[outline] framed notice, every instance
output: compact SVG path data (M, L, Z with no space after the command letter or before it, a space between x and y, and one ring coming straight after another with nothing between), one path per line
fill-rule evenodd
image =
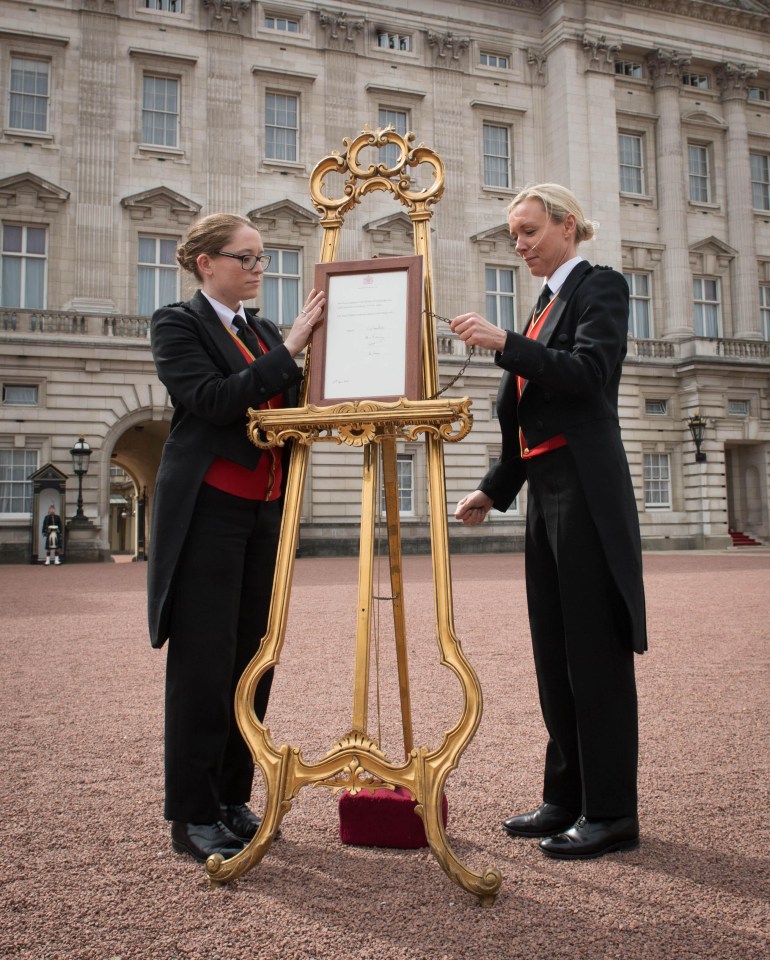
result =
M423 261L421 255L316 264L315 289L326 291L327 299L325 322L316 329L313 340L313 359L309 392L309 402L319 405L332 405L340 402L367 399L385 402L406 398L412 400L421 400L421 385Z

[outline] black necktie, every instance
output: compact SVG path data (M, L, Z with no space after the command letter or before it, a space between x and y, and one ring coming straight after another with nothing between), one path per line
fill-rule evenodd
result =
M236 313L233 318L233 325L238 329L238 335L254 356L258 356L262 354L262 350L257 336L242 317Z
M542 289L535 306L535 317L539 316L549 303L552 297L552 293L547 283Z

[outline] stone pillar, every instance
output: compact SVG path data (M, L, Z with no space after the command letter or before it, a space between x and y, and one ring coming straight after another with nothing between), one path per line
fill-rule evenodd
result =
M94 8L81 10L81 41L78 101L76 198L75 255L76 274L74 293L69 309L93 312L113 312L116 306L110 292L114 281L114 217L116 186L116 142L114 133L117 113L117 65L119 61L117 46L118 29L116 17L108 12L101 12L101 3ZM108 11L112 5L104 3L104 9Z
M205 214L216 212L245 213L241 204L241 186L255 175L254 158L250 151L242 150L240 142L240 131L244 129L241 114L244 80L242 73L242 38L239 33L216 30L216 20L209 35L206 89L207 93L207 129L206 144L207 186L206 190L207 206ZM257 105L256 116L251 122L264 124L264 102Z
M662 257L664 292L663 299L662 336L683 338L693 335L693 319L692 274L689 261L686 196L686 183L679 99L681 87L681 68L690 61L676 52L659 50L649 56L647 62L655 93L655 104L659 118L657 144L657 185L660 231L660 239L665 245Z
M737 251L733 272L732 305L732 335L737 338L761 338L755 233L750 172L750 161L745 102L746 104L748 80L756 76L757 71L749 69L743 64L724 63L716 73L728 128L726 142L726 207L729 244Z

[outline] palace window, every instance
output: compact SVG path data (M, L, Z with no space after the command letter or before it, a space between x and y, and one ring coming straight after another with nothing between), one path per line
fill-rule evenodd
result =
M267 92L265 104L265 155L266 159L296 162L298 158L298 136L299 96Z
M39 402L39 387L35 384L3 384L2 389L2 402L5 405L24 406L37 406Z
M487 319L502 329L506 330L515 331L516 314L515 295L516 297L514 269L489 266L485 268L486 314Z
M145 8L166 12L179 13L183 13L183 0L144 0L144 4Z
M688 144L689 183L689 200L696 203L707 203L711 201L711 182L709 156L709 146L702 145Z
M706 277L694 277L693 282L693 289L695 334L699 337L715 338L720 336L721 318L721 300L719 279Z
M671 488L670 455L666 453L645 453L643 464L644 501L645 507L655 509L669 509L671 505Z
M645 399L645 414L649 416L668 416L668 401L665 399Z
M682 84L685 86L704 90L709 88L709 76L702 74L698 74L686 73L682 75Z
M33 309L44 308L46 303L47 231L46 227L6 224L2 225L2 270L1 274L0 305L7 307L17 307Z
M770 156L763 154L750 154L753 209L760 210L770 210Z
M176 148L179 144L179 80L175 78L144 74L143 80L142 123L142 143L151 145Z
M501 69L508 69L510 64L508 56L490 53L481 51L479 61L480 65Z
M770 286L766 285L760 285L759 291L760 309L760 314L762 334L764 339L770 341Z
M414 504L414 459L412 454L404 454L398 453L396 463L396 472L399 516L414 516L415 511ZM384 471L382 471L380 481L380 507L382 515L385 515L386 509Z
M652 336L651 315L651 292L650 275L646 273L623 273L629 287L629 335L639 339L648 339Z
M619 138L619 155L620 191L624 193L641 195L645 192L643 153L643 138L639 135L620 133Z
M50 64L46 61L12 57L10 63L9 128L42 132L48 131Z
M292 324L299 311L299 303L301 283L300 262L300 250L270 248L264 250L271 258L269 266L262 280L264 315L278 324L287 326Z
M393 126L396 132L403 136L407 133L408 125L408 113L404 111L380 107L378 113L378 127L383 128L389 125ZM389 144L380 149L380 161L391 167L397 164L400 153L397 144Z
M508 127L483 123L483 182L485 187L495 187L510 188L511 182L511 166L510 131Z
M766 101L770 100L770 93L767 88L754 86L748 88L748 100L759 101Z
M750 416L751 408L750 400L746 399L728 399L727 406L727 416L740 417L744 418Z
M381 48L402 51L411 51L412 47L412 39L410 35L405 35L390 33L384 31L377 34L377 45Z
M176 259L177 240L160 237L139 236L138 243L137 285L137 313L141 316L150 316L159 307L177 301L179 296L179 271Z
M0 450L0 514L32 514L33 483L27 478L38 468L38 450Z
M643 78L643 67L641 63L629 61L615 61L614 66L614 73L618 75L634 78Z
M299 33L300 23L298 19L285 17L280 17L269 15L265 15L265 28L280 31L294 33Z

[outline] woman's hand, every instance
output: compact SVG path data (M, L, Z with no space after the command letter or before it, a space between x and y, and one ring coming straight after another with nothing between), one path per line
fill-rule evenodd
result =
M309 293L302 309L296 318L284 343L291 356L295 356L303 350L312 337L314 329L322 322L327 297L323 291L318 292L314 289Z
M462 341L468 345L501 351L505 348L506 340L506 332L474 312L454 317L450 322L450 329L459 336Z
M455 511L455 518L467 525L477 525L483 522L493 505L493 501L485 494L479 490L472 491L472 493L460 500Z

